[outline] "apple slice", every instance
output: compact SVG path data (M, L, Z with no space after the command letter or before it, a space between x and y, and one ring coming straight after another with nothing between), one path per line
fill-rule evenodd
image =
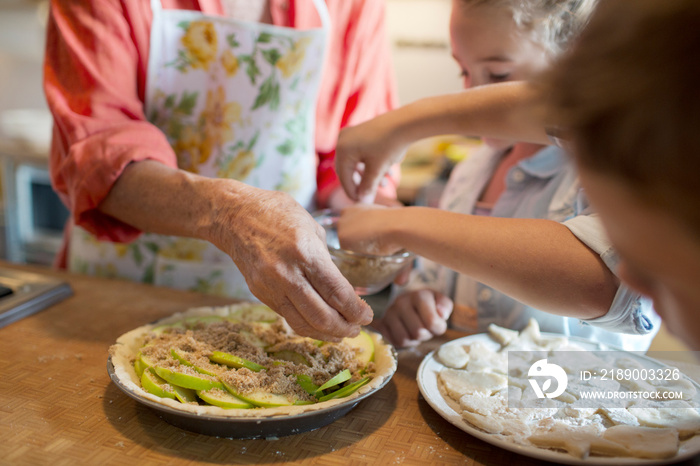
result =
M352 376L349 370L345 369L337 374L322 385L318 388L315 394L318 397L323 391L336 386L350 379Z
M255 406L268 408L272 407L287 406L293 405L296 400L292 399L286 395L270 393L262 391L258 391L250 393L242 394L236 390L237 389L228 383L222 381L224 388L234 396Z
M310 400L295 400L293 404L294 406L307 405L315 404L317 402Z
M235 310L229 314L231 318L244 322L255 322L274 323L278 318L280 316L267 306L263 304L259 304L240 308Z
M175 385L172 385L173 392L174 392L177 399L182 403L197 403L197 396L195 390L190 389Z
M141 384L144 390L158 397L165 398L176 399L175 393L167 382L156 374L151 368L146 368L143 372L141 378Z
M219 389L210 389L212 390L198 391L197 394L202 400L209 404L227 409L248 409L253 407L253 405L233 395L227 391Z
M232 354L219 351L213 351L209 358L213 362L223 364L230 367L239 368L246 368L252 371L257 372L266 368L256 363Z
M358 350L357 354L357 358L363 366L366 368L368 364L374 360L374 354L375 350L374 343L370 335L362 329L357 336L353 338L344 338L342 341L351 347Z
M134 362L134 369L138 377L141 378L145 369L147 368L143 362L142 361L140 357L138 357Z
M362 379L352 383L333 392L327 395L322 396L317 400L320 402L326 401L331 399L342 398L346 397L358 390L358 389L370 381L370 377L366 377Z
M318 390L319 390L319 386L314 383L309 375L303 374L297 374L296 377L297 384L309 394L315 396Z
M267 342L258 337L256 334L251 331L247 330L240 330L239 333L249 344L263 349L267 348L269 346ZM260 325L268 325L266 324L257 324Z
M219 375L209 370L196 365L191 362L189 354L185 351L173 348L171 351L171 355L178 361L183 365L190 367L196 371L202 374L208 375L213 377L217 377Z
M143 368L153 367L157 364L157 360L151 356L147 356L140 352L138 355L138 361L139 359Z
M214 388L223 388L221 382L209 376L203 374L199 375L190 374L157 366L153 368L158 376L166 380L169 384L194 390L208 390Z
M310 368L312 365L306 357L300 353L295 351L289 350L282 350L280 351L273 352L269 354L273 358L291 362L295 364L304 365Z
M164 324L151 329L156 334L160 334L169 329L175 329L173 328L183 329L194 326L199 323L205 324L205 325L226 320L233 322L237 320L233 318L215 315L209 315L207 316L191 316L179 321L169 324Z

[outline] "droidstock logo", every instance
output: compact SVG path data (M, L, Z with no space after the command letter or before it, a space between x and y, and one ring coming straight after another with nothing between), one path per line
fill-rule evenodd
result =
M568 382L566 373L563 368L556 364L552 363L548 363L546 358L537 361L533 363L528 372L529 382L538 398L555 398L564 393ZM531 377L548 377L541 387L536 379ZM558 382L555 390L550 392L549 391L553 378Z

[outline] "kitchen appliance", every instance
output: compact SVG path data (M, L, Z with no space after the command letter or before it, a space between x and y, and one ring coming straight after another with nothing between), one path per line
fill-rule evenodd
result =
M0 328L1 328L22 318L31 315L44 309L72 295L72 290L69 284L58 279L41 274L4 268L0 267Z
M48 168L48 157L52 120L47 110L16 109L0 112L0 166L2 170L2 187L3 207L2 218L4 222L3 234L4 258L12 262L29 263L51 265L61 245L64 226L69 215L68 211L52 188Z

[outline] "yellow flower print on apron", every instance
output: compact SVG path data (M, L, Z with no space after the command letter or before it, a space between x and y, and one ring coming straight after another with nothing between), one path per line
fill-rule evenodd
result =
M163 10L159 0L152 0L153 15L146 101L146 113L149 120L164 132L177 156L178 167L204 176L236 179L258 188L288 192L306 209L312 209L316 188L316 157L314 145L315 107L330 20L325 2L313 0L321 20L322 28L301 30L216 16L185 10ZM209 243L194 239L144 234L131 244L118 244L99 241L84 229L74 227L69 248L68 265L70 270L88 274L115 277L243 299L254 299L243 278L230 257Z

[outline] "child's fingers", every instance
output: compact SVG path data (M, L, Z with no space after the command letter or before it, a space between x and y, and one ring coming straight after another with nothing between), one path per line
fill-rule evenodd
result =
M425 327L418 310L414 308L405 309L399 314L404 327L406 330L411 340L420 341L421 337L426 338L430 338L432 335L429 330Z
M386 316L382 319L391 343L398 348L406 346L408 341L410 341L409 335L397 313L387 311Z
M402 269L394 280L394 283L400 286L405 285L408 281L409 280L412 269L413 268L411 264L409 264Z
M442 319L447 320L450 316L453 310L454 305L453 300L441 293L436 293L435 297L437 313L441 316Z
M447 327L446 318L439 313L436 300L436 293L431 290L420 290L412 295L412 302L416 315L421 321L421 326L427 329L434 335L441 335L446 331ZM446 303L442 302L441 306L444 311Z

